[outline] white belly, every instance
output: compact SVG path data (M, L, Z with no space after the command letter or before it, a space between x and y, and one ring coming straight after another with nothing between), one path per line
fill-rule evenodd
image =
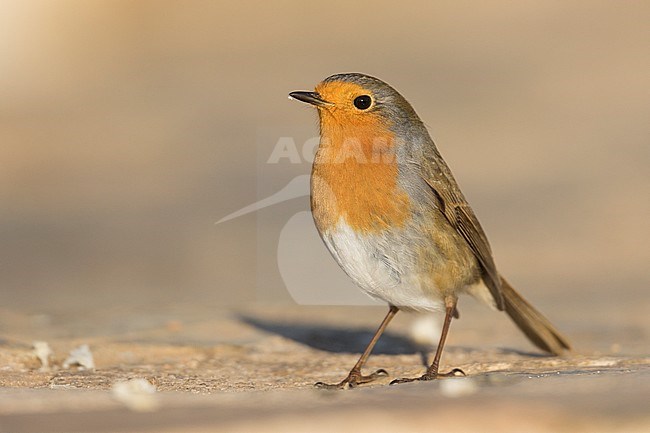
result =
M392 305L417 310L444 310L444 303L436 294L437 292L430 281L423 281L417 270L416 258L407 248L411 245L406 241L399 242L391 241L390 237L358 235L342 220L334 227L320 234L327 247L337 262L362 290L372 297L382 300Z

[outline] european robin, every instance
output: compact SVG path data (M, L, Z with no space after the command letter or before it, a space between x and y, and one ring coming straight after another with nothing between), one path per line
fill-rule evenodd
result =
M315 384L327 388L346 388L369 382L387 374L384 369L365 376L361 370L381 334L399 310L445 310L445 320L433 362L422 376L410 379L396 379L390 384L432 379L464 373L457 368L446 374L439 372L439 363L452 318L458 317L457 300L460 294L469 294L497 310L505 311L526 336L540 349L557 355L571 348L569 343L546 318L519 294L497 271L487 237L424 125L408 101L393 88L377 78L357 73L331 75L317 85L314 92L291 92L290 97L317 107L320 121L320 142L312 168L311 185L311 208L317 230L333 257L354 282L370 296L388 302L389 310L363 354L345 379L336 384Z

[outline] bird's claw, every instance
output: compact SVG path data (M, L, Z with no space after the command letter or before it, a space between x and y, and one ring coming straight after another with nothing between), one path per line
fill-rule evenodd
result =
M428 372L419 377L413 378L404 378L396 379L390 382L390 385L402 384L403 383L408 383L416 381L427 381L445 377L453 377L466 376L465 372L461 369L455 368L450 371L445 373L432 372Z
M328 389L332 390L339 389L349 389L354 388L359 385L372 382L381 377L388 376L388 372L383 369L379 369L369 375L363 375L358 371L354 370L350 372L348 376L340 382L336 384L329 384L322 382L318 382L313 386L319 389Z

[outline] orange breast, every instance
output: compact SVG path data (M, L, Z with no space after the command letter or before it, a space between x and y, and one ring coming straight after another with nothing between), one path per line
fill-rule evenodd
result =
M409 214L409 196L397 186L398 169L395 151L396 141L393 133L382 123L380 118L366 115L362 118L347 118L342 121L335 112L322 111L321 116L321 142L314 164L312 174L312 211L319 230L323 231L333 226L341 219L357 232L366 234L379 232L391 227L403 226Z

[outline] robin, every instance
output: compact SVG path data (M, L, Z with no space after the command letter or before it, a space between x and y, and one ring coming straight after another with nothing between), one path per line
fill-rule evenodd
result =
M388 84L376 78L357 73L331 75L317 85L314 92L292 92L289 97L316 106L320 121L320 142L312 168L311 185L311 209L318 232L333 257L350 278L367 294L388 303L389 310L364 352L344 380L335 384L316 383L318 387L343 389L370 382L388 373L382 369L365 376L361 370L380 336L398 311L445 311L444 323L433 362L421 377L394 380L390 384L428 380L465 373L458 369L445 373L439 372L439 363L452 318L458 318L457 303L459 294L469 294L498 310L505 311L532 343L542 350L557 355L570 349L570 344L545 317L520 295L497 271L487 237L424 125L408 101Z

